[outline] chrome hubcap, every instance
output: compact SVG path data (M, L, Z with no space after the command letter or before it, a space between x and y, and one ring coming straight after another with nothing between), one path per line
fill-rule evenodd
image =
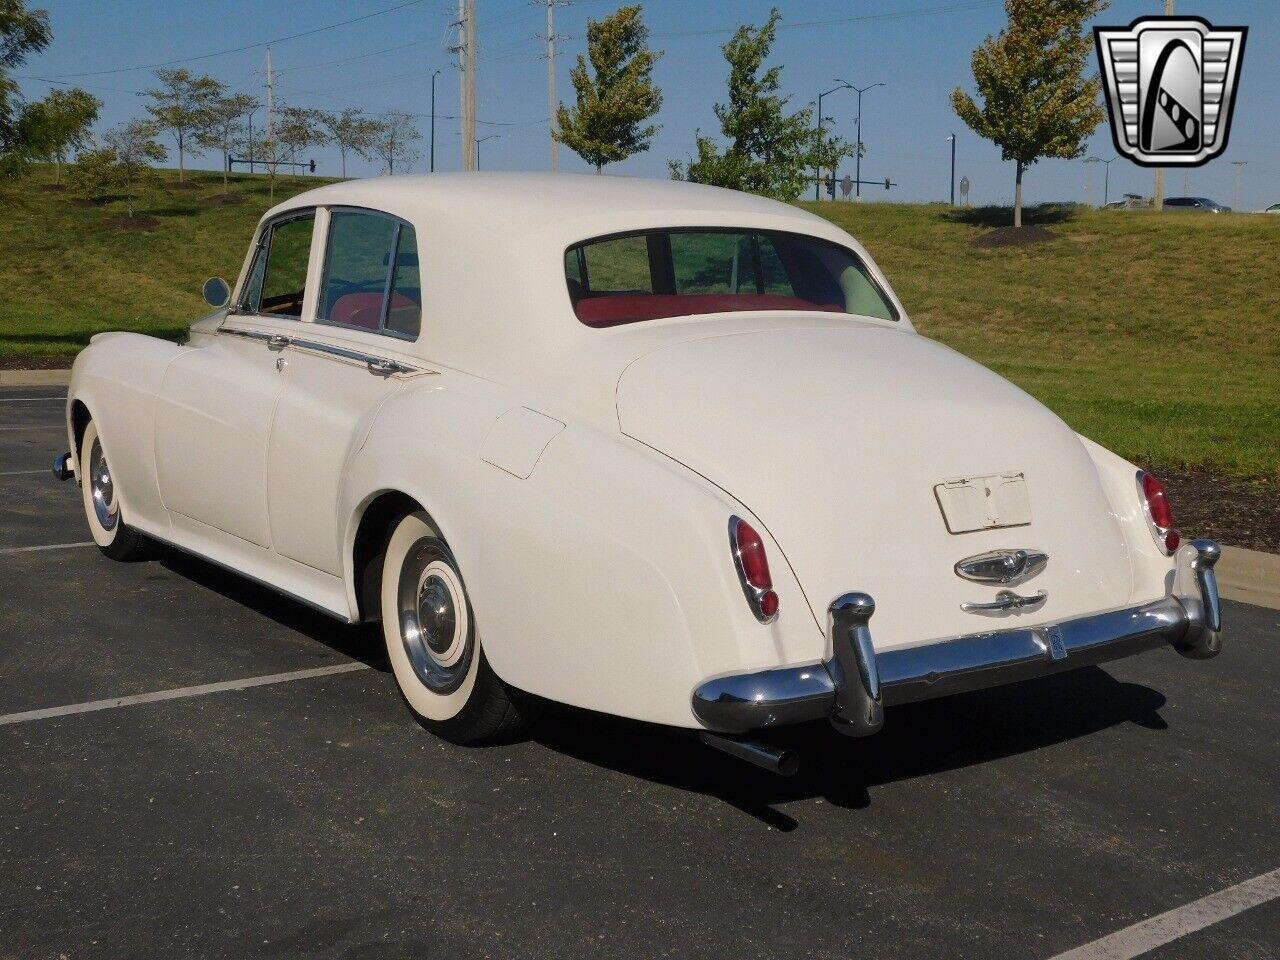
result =
M441 550L437 540L424 537L409 550L399 576L397 597L401 637L406 654L419 680L434 691L443 694L456 689L466 676L472 656L471 627L463 587L457 574Z
M92 446L89 461L88 480L96 517L103 530L113 530L118 520L118 510L112 478L99 441L96 437Z

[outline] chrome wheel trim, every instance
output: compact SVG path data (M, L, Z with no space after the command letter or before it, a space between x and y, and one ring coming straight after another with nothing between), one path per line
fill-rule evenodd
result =
M114 529L118 521L119 513L113 480L99 440L95 437L92 446L89 459L88 481L95 514L100 526L107 531Z
M418 680L435 693L446 694L458 688L466 677L473 654L470 614L463 585L437 540L429 537L420 539L409 548L401 568L397 586L397 602L399 633L406 654Z

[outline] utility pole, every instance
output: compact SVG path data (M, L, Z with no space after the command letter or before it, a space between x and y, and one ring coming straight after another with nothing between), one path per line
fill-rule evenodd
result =
M458 31L458 43L450 49L457 54L460 79L460 113L462 153L462 170L467 171L475 170L475 117L474 113L475 51L475 0L458 0L458 18L454 25Z
M267 96L266 97L266 129L268 138L272 135L273 129L273 74L270 47L266 51L265 71Z
M956 150L956 136L953 131L948 138L951 143L951 164L950 187L950 203L953 208L955 205L955 172Z
M1163 211L1163 205L1165 181L1165 172L1163 168L1157 168L1155 172L1153 199L1153 209L1158 212ZM1174 0L1165 0L1165 16L1170 17L1174 16Z
M442 72L438 69L431 74L431 102L429 152L429 171L434 173L435 138L436 104L436 77Z
M476 131L476 68L477 54L476 23L476 0L466 0L467 64L467 86L468 106L466 118L467 128L463 134L470 140L474 140ZM473 150L468 170L477 170L476 158Z
M1240 207L1240 190L1242 169L1249 161L1233 161L1231 162L1235 169L1235 177L1233 193L1233 202L1232 207L1234 211L1239 211Z
M566 5L570 0L530 0L536 4L544 4L546 9L546 31L545 38L546 48L550 146L550 169L554 172L558 170L558 143L556 137L559 131L558 125L557 110L555 61L556 57L555 42L557 38L554 29L554 7Z

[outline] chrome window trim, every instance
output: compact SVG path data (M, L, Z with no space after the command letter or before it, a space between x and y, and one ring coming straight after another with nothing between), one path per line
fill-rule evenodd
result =
M421 335L421 321L417 337L386 329L391 289L394 278L402 227L407 225L416 232L414 225L403 218L376 209L347 205L327 206L329 217L324 247L324 258L318 294L319 299L316 315L311 322L317 325L384 336L410 343L417 342ZM329 277L331 244L333 236L334 215L338 213L352 213L369 215L392 221L395 226L383 290L383 300L378 330L357 325L334 322L323 318L326 306L324 299ZM422 266L419 247L419 269L421 278ZM422 290L420 281L420 298L422 298ZM420 312L423 305L420 301Z

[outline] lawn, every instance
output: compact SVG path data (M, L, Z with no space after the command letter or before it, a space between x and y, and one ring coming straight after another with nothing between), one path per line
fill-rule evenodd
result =
M959 214L939 205L805 203L858 237L882 266L919 329L990 366L1047 403L1077 429L1136 462L1276 484L1280 475L1280 218L1244 214L1208 215L1053 209L1032 217L1060 236L1055 242L1029 247L978 249L969 243L1006 212L974 211ZM235 276L254 223L269 205L266 177L236 176L231 189L246 200L238 206L205 206L200 199L222 191L220 174L195 173L200 190L174 190L172 170L144 194L137 210L160 221L155 232L122 231L105 221L124 212L120 202L89 208L72 205L65 193L42 190L51 172L42 168L31 180L0 188L0 272L6 295L0 314L0 361L12 362L15 354L75 353L94 332L125 328L174 337L204 309L198 290L206 276ZM301 176L277 180L276 200L326 181Z

